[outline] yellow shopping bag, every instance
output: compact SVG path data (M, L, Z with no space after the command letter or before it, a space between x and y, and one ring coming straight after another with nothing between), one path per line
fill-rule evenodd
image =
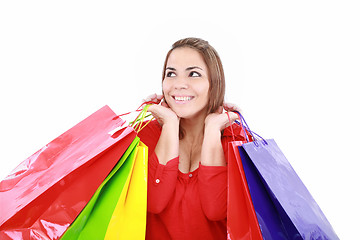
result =
M105 239L124 239L128 240L133 239L138 240L145 239L146 225L147 199L148 154L148 148L141 141L137 148L136 156L131 174L129 174L124 187L119 198L113 213L106 232Z

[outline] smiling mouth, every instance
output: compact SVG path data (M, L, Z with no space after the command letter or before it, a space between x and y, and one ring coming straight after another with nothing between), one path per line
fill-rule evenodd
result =
M172 96L175 101L180 102L186 102L191 100L195 97L189 96Z

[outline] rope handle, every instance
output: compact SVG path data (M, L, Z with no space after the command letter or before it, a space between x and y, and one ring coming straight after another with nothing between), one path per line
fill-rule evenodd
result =
M264 145L268 145L267 141L262 137L258 134L251 130L250 129L243 116L237 111L233 112L236 113L239 117L239 121L236 120L235 123L239 125L244 132L246 140L246 144L247 143L251 142L249 140L248 133L250 134L253 140L253 142L256 146L260 146L259 145L258 141L261 141L262 139ZM233 141L235 141L235 136L234 131L232 126L230 117L228 112L226 112L230 124L230 128L232 136ZM260 138L261 140L259 140Z
M157 104L157 103L152 101L148 101L143 103L134 111L133 111L121 114L114 117L113 120L115 120L121 117L121 116L125 116L130 114L134 112L139 112L139 113L133 121L129 122L129 126L131 127L138 133L150 123L154 118L153 116L146 124L144 124L144 120L148 117L152 115L151 114L147 114L147 111L151 104ZM126 121L125 121L121 124L122 125L118 127L109 132L110 135L112 135L118 131L125 127L124 125ZM145 107L142 106L146 105L145 106Z
M248 143L249 141L248 136L246 132L249 132L253 140L253 142L257 147L258 145L258 141L260 141L259 138L262 140L265 145L268 145L267 141L262 137L258 134L251 130L247 123L245 119L240 112L236 111L236 112L239 116L240 120L239 123L244 130L245 131L245 135ZM256 137L254 136L255 134L256 136Z
M241 114L237 111L233 112L236 113L239 117L239 121L235 121L239 126L240 124L241 130L245 131L244 132L245 138L246 139L246 143L250 142L248 137L246 128L245 128L243 123ZM225 113L227 114L230 126L230 128L232 135L233 141L235 141L235 136L231 121L230 117L228 112Z
M130 126L134 128L134 130L138 133L148 124L155 118L153 117L144 125L143 126L144 120L144 119L151 115L152 114L146 115L147 113L148 108L152 105L151 104L147 104L143 109L132 123Z
M233 129L231 120L228 112L226 112L228 119L229 120L230 128L232 135L233 141L235 141L235 135Z

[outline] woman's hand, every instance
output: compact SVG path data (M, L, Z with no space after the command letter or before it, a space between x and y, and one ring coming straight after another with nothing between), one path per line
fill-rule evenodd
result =
M238 111L240 110L236 105L230 104L225 103L223 107L219 107L217 111L208 115L205 120L205 130L212 130L221 131L232 124L235 120L239 119L239 118L238 114L237 114L232 111ZM224 109L229 112L227 113L223 113L223 109Z
M148 97L144 102L154 102L158 104L149 105L148 111L151 112L158 122L162 127L161 135L158 141L155 149L155 153L158 159L159 163L164 165L170 160L175 158L179 156L179 125L180 121L179 118L164 101L160 101L164 98L162 95L153 94Z
M241 110L237 105L229 103L224 103L223 106L226 111L231 112L241 112Z
M163 95L154 93L155 94L153 94L149 96L145 99L143 99L143 103L152 102L156 102L154 103L159 104L163 98Z
M237 119L239 119L238 115L231 111L237 111L240 109L236 105L230 104L224 104L224 106L218 108L216 112L208 115L205 120L205 125L204 138L202 147L201 158L201 164L208 166L226 166L226 163L221 141L221 131L231 124ZM223 113L223 109L232 112Z
M148 109L159 123L162 127L165 124L169 124L173 126L178 126L179 124L179 119L178 117L169 107L163 100L162 102L163 96L164 95L152 94L144 100L142 101L145 102L153 102L158 104L161 103L160 105L154 105L156 104L151 105Z

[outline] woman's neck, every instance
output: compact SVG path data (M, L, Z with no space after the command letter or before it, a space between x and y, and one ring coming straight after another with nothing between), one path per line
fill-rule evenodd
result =
M182 119L180 120L180 124L185 133L183 141L184 140L186 139L186 142L191 142L195 144L200 143L202 142L204 134L204 130L205 124L204 126L206 115L202 116L198 116L190 119Z

